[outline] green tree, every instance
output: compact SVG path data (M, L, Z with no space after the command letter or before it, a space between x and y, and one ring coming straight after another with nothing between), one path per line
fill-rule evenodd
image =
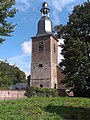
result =
M10 65L9 64L9 63L1 61L0 62L0 88L3 89L8 89L8 86L9 88L12 84L13 85L17 83L26 82L26 76L24 72L22 71L17 67L13 65L14 66Z
M90 81L90 2L88 1L80 5L75 6L73 11L72 12L69 16L69 22L66 23L68 24L63 26L61 25L55 27L55 31L57 32L57 37L62 37L64 40L64 44L62 46L62 54L64 58L60 64L62 66L64 66L64 73L66 76L64 81L62 82L64 83L68 86L66 87L71 87L73 90L76 96L88 96L87 92L90 87L87 81Z
M3 36L11 36L11 34L14 30L14 27L17 25L13 25L12 22L9 22L8 18L10 18L14 17L17 11L16 8L12 7L15 5L15 1L13 0L0 0L0 37L1 35L0 39L0 43L2 43L5 39L4 40Z

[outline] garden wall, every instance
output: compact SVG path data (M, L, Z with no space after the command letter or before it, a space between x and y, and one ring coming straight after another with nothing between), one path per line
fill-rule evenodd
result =
M17 90L0 90L0 100L7 100L11 99L9 100L14 99L18 99L26 97L25 96L25 91L21 90L23 91Z

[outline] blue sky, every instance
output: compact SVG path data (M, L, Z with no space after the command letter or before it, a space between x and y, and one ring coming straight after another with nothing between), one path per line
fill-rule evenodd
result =
M41 16L40 10L43 2L48 2L50 10L50 17L52 21L53 25L54 26L60 24L66 24L68 20L68 14L73 10L73 6L80 4L87 0L16 0L16 7L19 11L14 18L11 19L12 22L18 24L15 29L15 32L12 33L12 37L6 37L6 41L2 44L0 46L0 60L6 60L6 58L8 62L13 65L14 63L17 66L27 74L25 75L29 75L30 74L31 56L31 37L36 35L37 29L37 24ZM62 56L59 56L59 61L61 57ZM59 51L60 53L60 49L59 47Z

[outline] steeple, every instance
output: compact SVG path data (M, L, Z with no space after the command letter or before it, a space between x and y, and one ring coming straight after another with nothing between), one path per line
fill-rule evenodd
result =
M52 33L52 23L49 17L49 14L50 10L48 6L48 3L46 2L45 1L42 5L42 7L40 11L41 13L41 18L38 23L37 33L35 37L46 36L47 35L51 35Z
M47 2L44 2L42 5L42 7L40 11L41 13L41 17L38 23L37 33L36 36L32 37L32 58L31 67L31 71L30 86L35 86L47 88L57 88L57 64L58 60L57 62L58 50L57 39L53 36L52 31L52 23L49 17L50 10L48 6Z

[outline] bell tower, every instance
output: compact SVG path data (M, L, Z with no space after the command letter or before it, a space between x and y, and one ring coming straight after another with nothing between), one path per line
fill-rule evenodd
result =
M38 86L48 88L57 88L57 72L58 56L58 49L57 42L58 42L55 36L53 35L52 30L52 23L49 17L49 14L50 10L48 6L48 3L46 2L45 1L42 5L42 7L40 11L41 13L41 17L38 23L37 33L36 36L32 37L32 58L31 69L31 73L30 86Z

